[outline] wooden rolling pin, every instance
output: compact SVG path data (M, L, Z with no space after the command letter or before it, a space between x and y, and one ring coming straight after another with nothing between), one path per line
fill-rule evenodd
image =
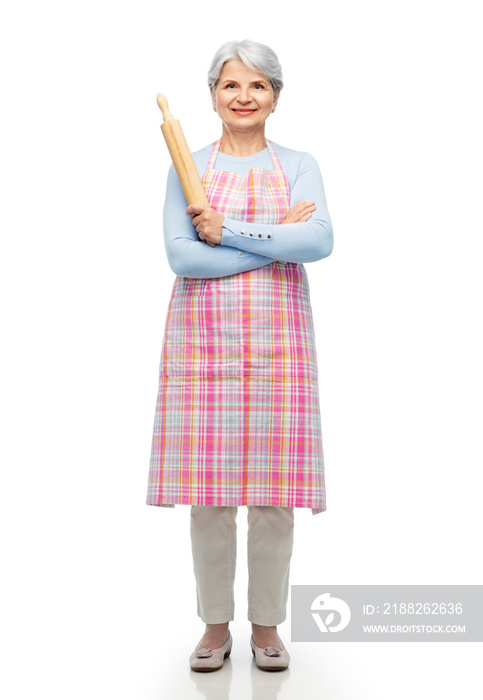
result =
M163 114L163 122L160 126L167 145L188 205L193 204L201 204L206 206L210 206L204 189L200 179L194 162L180 124L170 113L166 97L158 93L157 98L157 103ZM214 243L207 241L211 247L215 247Z

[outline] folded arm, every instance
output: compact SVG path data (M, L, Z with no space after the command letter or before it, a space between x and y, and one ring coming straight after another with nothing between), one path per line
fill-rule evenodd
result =
M296 180L291 189L291 207L301 200L314 201L316 208L307 222L274 225L249 223L227 218L223 222L221 243L222 247L233 247L251 253L255 253L286 262L312 262L329 256L333 248L333 233L331 219L328 211L322 177L317 163L313 157L306 153L302 159Z
M166 196L163 214L164 244L169 264L174 273L180 276L195 278L211 278L222 277L259 268L274 262L274 258L238 249L235 245L230 247L218 245L213 248L206 243L199 240L198 235L192 222L192 217L186 214L187 203L175 170L171 165L168 175L166 190Z

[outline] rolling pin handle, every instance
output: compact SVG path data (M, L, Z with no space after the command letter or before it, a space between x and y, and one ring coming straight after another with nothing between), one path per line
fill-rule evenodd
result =
M167 121L173 119L173 117L169 110L168 103L166 97L160 93L158 93L157 98L157 103L162 112L163 116L163 121Z

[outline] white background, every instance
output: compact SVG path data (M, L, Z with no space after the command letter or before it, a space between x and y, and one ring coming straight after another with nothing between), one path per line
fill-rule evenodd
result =
M331 257L308 265L318 345L328 507L320 516L298 509L291 584L481 584L481 355L482 158L481 35L477 2L327 0L321 3L266 3L58 2L5 2L0 18L1 97L1 147L2 439L0 508L2 533L2 685L9 700L34 697L150 700L181 697L323 697L332 700L425 697L481 697L481 676L475 668L480 644L446 643L290 644L290 618L278 628L293 657L286 675L253 672L246 615L245 508L239 508L239 554L234 652L220 674L190 674L187 660L205 628L196 615L187 505L165 510L144 505L164 319L174 277L165 260L161 221L169 156L159 128L162 117L155 100L158 91L166 94L193 152L219 137L221 125L211 106L205 77L213 54L225 40L250 38L273 46L282 64L286 86L265 133L276 143L314 154L322 172L336 239Z

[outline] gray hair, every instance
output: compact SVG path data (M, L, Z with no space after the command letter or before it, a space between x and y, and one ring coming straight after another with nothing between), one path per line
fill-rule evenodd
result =
M265 76L271 83L274 92L280 91L283 87L282 69L277 56L271 48L263 44L247 39L240 41L228 41L219 48L212 61L208 74L208 85L216 89L224 63L230 60L238 60L243 62L246 67Z

